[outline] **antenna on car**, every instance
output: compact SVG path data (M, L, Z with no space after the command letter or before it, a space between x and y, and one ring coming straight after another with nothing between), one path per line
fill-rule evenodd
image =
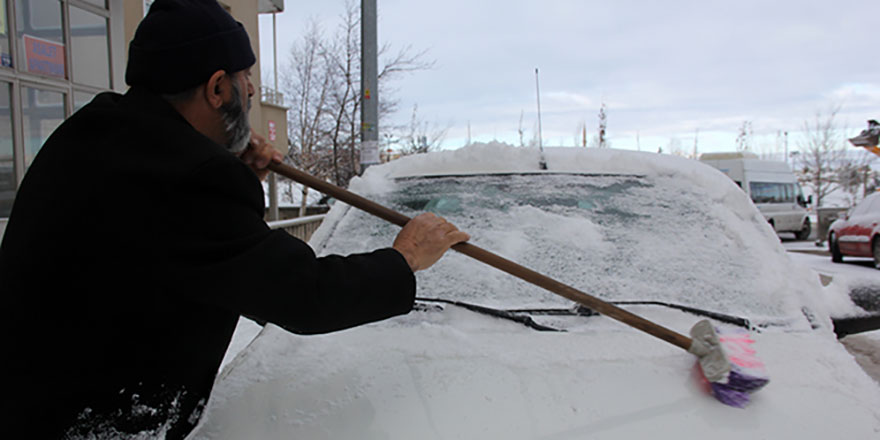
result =
M538 122L538 140L540 153L539 168L542 170L547 170L547 165L544 153L542 141L541 109L540 104L539 74L537 66L535 70L536 82L537 108Z

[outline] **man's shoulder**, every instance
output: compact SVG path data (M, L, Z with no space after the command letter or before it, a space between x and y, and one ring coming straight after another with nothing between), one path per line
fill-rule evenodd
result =
M198 167L203 163L230 155L224 149L197 131L168 103L158 95L141 90L132 89L123 95L113 92L101 93L66 122L67 128L63 143L88 143L91 149L102 150L102 154L117 160L135 159L144 167L154 164L170 171L184 172Z

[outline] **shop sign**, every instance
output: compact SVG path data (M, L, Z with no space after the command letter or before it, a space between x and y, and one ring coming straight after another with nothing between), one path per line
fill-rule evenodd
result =
M59 43L38 38L27 35L23 35L27 71L30 73L46 75L61 78L65 78L65 62L64 45Z
M268 137L270 142L274 142L276 139L276 125L274 121L270 120L268 122Z

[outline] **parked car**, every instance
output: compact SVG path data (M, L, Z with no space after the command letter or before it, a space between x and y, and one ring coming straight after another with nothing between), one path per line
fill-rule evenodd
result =
M833 262L842 262L844 256L863 257L873 258L875 267L880 268L880 193L875 193L868 196L844 217L833 222L829 229L828 239L829 249Z
M539 170L539 151L492 144L410 157L371 168L350 189L411 216L430 209L471 234L473 243L685 334L698 319L708 318L724 332L753 331L759 358L765 363L772 380L745 410L727 407L706 394L692 377L695 358L682 350L454 252L419 274L416 310L405 316L328 335L296 336L269 324L221 373L193 439L489 439L754 438L783 439L873 438L880 430L880 386L864 373L835 337L830 315L861 313L834 284L824 288L812 271L790 260L772 230L744 193L720 172L698 162L669 156L601 149L546 149L547 170ZM318 254L348 254L390 245L399 228L337 202L310 242Z
M812 227L806 207L812 203L812 196L805 198L796 177L786 162L759 159L756 154L744 152L735 153L704 153L699 157L702 162L714 167L725 173L748 194L767 220L777 232L793 232L798 240L807 240L812 232Z

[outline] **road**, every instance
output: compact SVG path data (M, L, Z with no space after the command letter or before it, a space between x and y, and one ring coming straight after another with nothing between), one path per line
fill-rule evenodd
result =
M880 270L874 269L872 259L845 257L843 263L832 263L827 246L819 247L808 241L797 241L783 237L782 242L792 259L813 269L819 276L823 284L842 282L851 287L850 296L856 304L868 311L880 313ZM870 376L880 383L880 329L870 332L852 335L842 338L841 342Z

